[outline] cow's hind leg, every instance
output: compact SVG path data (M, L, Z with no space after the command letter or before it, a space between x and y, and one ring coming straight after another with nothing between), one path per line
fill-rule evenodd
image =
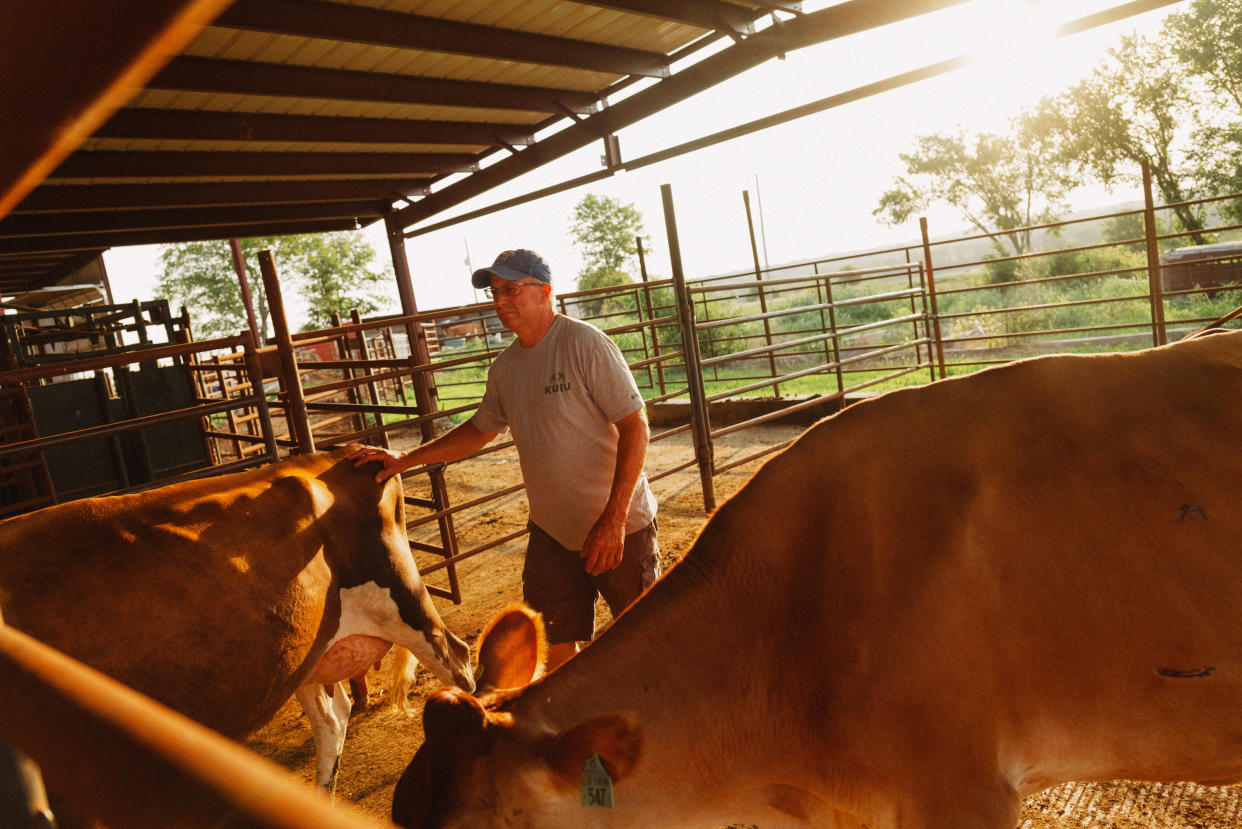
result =
M334 794L339 761L343 749L350 711L350 701L343 682L337 682L330 696L325 685L314 683L305 684L298 688L295 695L307 716L312 732L316 753L316 785L327 790L330 795Z
M369 688L367 674L365 670L348 679L352 702L351 715L365 711L369 708Z

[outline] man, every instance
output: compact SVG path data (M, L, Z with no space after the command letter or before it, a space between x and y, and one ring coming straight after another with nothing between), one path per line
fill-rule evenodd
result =
M370 447L354 453L355 464L378 460L384 464L377 481L418 465L459 460L480 449L508 426L516 444L530 508L529 537L523 574L524 601L543 615L549 641L548 670L556 667L578 651L578 642L594 637L594 599L602 594L615 617L659 576L655 520L656 504L643 473L649 434L643 401L618 346L594 326L559 314L553 305L550 267L531 250L503 251L491 266L472 274L473 287L486 289L501 323L518 337L489 368L485 394L472 418L438 438L401 455Z

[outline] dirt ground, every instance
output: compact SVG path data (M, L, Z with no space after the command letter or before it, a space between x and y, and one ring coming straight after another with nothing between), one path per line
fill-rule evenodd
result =
M1115 783L1107 784L1065 784L1027 800L1018 829L1068 829L1074 827L1129 829L1231 829L1242 826L1242 787ZM421 742L421 700L440 683L420 666L417 687L409 697L417 712L410 716L389 708L387 674L391 656L370 677L370 707L352 718L339 774L337 797L379 818L388 819L393 787ZM459 606L437 598L436 603L448 627L473 645L488 620L500 609L521 598L520 574L524 538L471 557L457 566L464 601ZM693 466L651 484L659 501L659 542L666 567L687 551L705 518L697 468ZM313 779L313 746L309 729L297 703L291 699L271 722L245 743L249 747L310 783ZM454 466L448 476L452 503L462 503L521 480L515 454L510 450ZM526 518L525 498L519 492L480 512L466 513L457 521L463 549L470 549L486 540L523 528ZM769 424L724 437L715 448L718 467L796 437L800 426ZM688 436L684 433L652 443L649 453L649 475L682 463L693 457ZM763 461L758 459L715 478L718 503L742 485ZM443 570L428 577L428 584L447 587ZM601 629L609 617L601 601L598 616ZM410 439L396 438L393 447L414 445ZM427 541L438 543L436 535L424 534ZM435 558L419 559L423 568Z

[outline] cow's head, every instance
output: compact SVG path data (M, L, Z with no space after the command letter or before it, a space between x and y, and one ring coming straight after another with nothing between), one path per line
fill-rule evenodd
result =
M479 648L479 697L457 689L443 689L430 695L423 710L425 740L396 786L392 816L395 823L408 829L433 827L583 826L584 810L581 805L583 772L595 754L614 783L632 774L642 749L642 733L633 716L623 712L591 718L569 729L557 730L535 721L518 722L505 706L540 672L542 660L542 630L538 617L524 606L503 611L484 632Z
M474 685L468 645L446 628L419 575L405 532L404 495L398 475L381 484L374 481L374 468L369 465L358 467L343 459L353 451L349 448L332 453L339 460L318 476L335 498L327 513L335 518L322 524L337 537L325 539L324 548L330 552L333 577L339 586L341 631L381 638L406 648L444 683L473 691Z

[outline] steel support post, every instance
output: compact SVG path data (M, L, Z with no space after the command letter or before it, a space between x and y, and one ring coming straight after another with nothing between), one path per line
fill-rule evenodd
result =
M641 278L643 285L642 289L643 299L649 326L644 328L644 346L649 334L651 342L651 348L657 358L661 356L661 349L659 339L659 325L653 322L657 318L651 294L650 281L645 262L645 254L642 236L637 236L636 241L636 250L639 262ZM664 372L664 364L662 360L657 360L655 364L655 376L657 381L660 396L666 395L666 386Z
M298 366L285 311L277 273L271 251L265 250L258 253L261 272L272 320L276 343L282 368L282 382L286 397L286 416L291 435L295 439L300 453L314 453L315 446L299 375Z
M400 298L403 316L414 317L418 314L409 265L404 246L404 229L393 212L385 215L385 225ZM429 366L430 360L425 333L420 323L415 320L408 323L406 327L411 351L411 363L417 366ZM417 371L413 377L416 405L420 415L428 415L436 411L437 407L427 371ZM448 511L449 496L442 466L435 466L428 474L436 511ZM451 559L457 555L458 549L452 515L446 512L438 520L444 558ZM446 568L449 581L450 598L454 603L461 604L461 594L455 567L450 563ZM436 437L434 421L430 418L419 424L423 442L428 442Z
M923 263L926 282L925 289L930 306L930 311L932 334L936 355L936 367L931 375L934 381L938 372L939 379L943 379L947 376L934 276L927 218L921 216L919 220L923 254Z
M276 461L279 456L272 420L265 393L263 371L258 351L261 344L252 330L248 342L243 344L243 359L246 373L250 383L250 391L253 398L256 412L264 440L265 452L270 461ZM222 396L228 398L222 382ZM243 457L239 451L239 461Z
M714 471L714 452L711 441L709 416L699 351L694 309L683 270L670 184L662 184L661 192L681 336L683 356L691 410L691 425L694 442L695 455L700 471L705 511L711 514L716 506L713 477Z
M1145 159L1141 165L1144 196L1144 217L1145 241L1153 338L1153 345L1158 346L1167 344L1167 330L1164 312L1163 286L1154 203L1150 165Z
M229 243L235 270L238 280L240 294L248 321L248 325L255 342L261 346L263 341L263 334L260 330L257 321L244 258L239 242L236 238L230 238Z
M742 192L752 253L755 277L758 284L756 288L761 312L764 316L763 322L765 338L765 345L770 347L773 343L770 321L766 316L768 312L765 289L762 283L762 274L748 191L744 189ZM774 380L778 377L775 352L768 352L768 359L770 366L770 374ZM773 393L775 397L780 398L780 389L779 384L774 384Z
M367 339L366 331L360 329L356 334L358 341L358 352L361 360L368 361L372 359ZM387 432L383 428L383 415L376 411L374 418L376 427L380 427L374 436L383 448L389 448L389 440ZM375 381L366 382L368 397L372 405L380 404L380 397ZM351 310L350 318L352 323L356 325L361 325L362 321L361 313L356 308ZM373 373L369 367L362 370L363 376L368 377ZM367 415L363 414L361 418L365 427Z
M827 302L827 329L830 333L831 353L828 353L828 341L825 342L825 358L835 364L835 372L838 393L841 397L840 406L844 408L845 402L844 398L845 390L844 373L841 361L842 357L840 339L837 329L837 322L835 312L835 303L832 286L832 274L825 274L819 285L822 289L822 300ZM820 310L821 327L824 327L824 311ZM817 275L819 270L818 264L813 267Z

